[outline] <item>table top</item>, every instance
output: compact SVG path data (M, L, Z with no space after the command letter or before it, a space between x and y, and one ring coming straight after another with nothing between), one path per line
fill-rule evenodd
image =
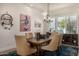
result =
M50 41L52 39L42 39L38 40L34 39L31 39L27 41L34 44L40 44Z

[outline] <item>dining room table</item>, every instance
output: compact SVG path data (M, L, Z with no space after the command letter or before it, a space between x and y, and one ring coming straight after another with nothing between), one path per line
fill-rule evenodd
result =
M29 39L28 42L37 48L37 55L39 55L41 51L41 48L42 44L47 43L52 40L50 39L39 39L41 40L33 39Z

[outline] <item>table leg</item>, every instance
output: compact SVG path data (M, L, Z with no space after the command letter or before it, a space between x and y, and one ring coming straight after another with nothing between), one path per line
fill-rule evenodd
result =
M37 56L41 55L40 54L41 49L40 51L41 48L41 45L38 45L36 46L37 50Z

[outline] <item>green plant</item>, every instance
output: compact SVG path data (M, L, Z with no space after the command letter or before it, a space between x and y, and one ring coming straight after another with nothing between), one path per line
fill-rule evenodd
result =
M66 22L63 18L63 20L59 22L59 26L64 29L65 25L65 21Z

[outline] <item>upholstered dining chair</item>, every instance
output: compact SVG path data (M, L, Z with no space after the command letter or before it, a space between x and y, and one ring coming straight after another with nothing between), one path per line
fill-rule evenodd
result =
M33 33L25 33L26 39L32 39L33 37Z
M44 50L48 51L55 52L57 53L58 47L59 49L60 41L60 34L55 34L52 38L51 42L46 46L42 46L41 49Z
M56 32L52 32L50 36L49 35L49 39L52 39L53 36L60 33Z
M52 32L49 38L50 39L52 39L53 36L57 34L61 35L60 36L60 40L59 43L61 46L62 42L63 34L56 32Z
M35 37L38 41L41 37L40 32L35 32Z
M57 34L60 34L57 32L52 32L48 39L51 39L52 41L52 37ZM48 45L50 41L46 42L42 44L43 46Z
M15 37L16 43L16 50L18 55L23 55L21 56L30 55L36 52L37 50L35 48L31 48L29 43L27 41L25 36L16 35Z
M57 32L52 32L51 35L60 34Z

